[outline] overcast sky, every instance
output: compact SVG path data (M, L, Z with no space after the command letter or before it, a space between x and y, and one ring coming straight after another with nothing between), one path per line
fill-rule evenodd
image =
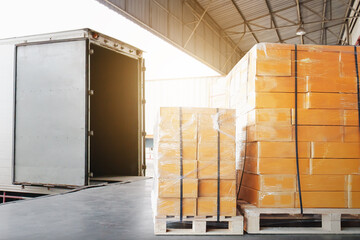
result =
M212 76L219 75L218 73L154 35L94 0L0 0L0 21L1 25L0 32L0 39L5 38L68 30L83 28L91 28L100 32L118 39L141 49L145 51L146 66L147 68L146 79L178 78L187 77Z

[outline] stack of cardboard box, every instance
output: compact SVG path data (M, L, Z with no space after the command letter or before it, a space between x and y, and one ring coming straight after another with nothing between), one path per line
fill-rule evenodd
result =
M297 46L295 59L295 46L279 44L258 44L242 59L229 75L236 84L238 94L232 98L232 103L237 109L237 141L239 174L244 173L241 183L240 198L259 207L299 207L299 190L297 180L295 127L298 132L298 157L303 206L309 208L360 208L360 140L357 75L354 50L354 46L321 46L301 45ZM295 123L295 97L297 97L297 127ZM295 92L295 79L297 75L297 92Z
M219 216L236 216L236 181L235 158L235 110L207 108L161 108L154 137L155 151L155 189L153 197L156 216L179 216L181 212L183 216L216 216L218 212L218 189L219 191ZM220 168L218 172L218 163Z

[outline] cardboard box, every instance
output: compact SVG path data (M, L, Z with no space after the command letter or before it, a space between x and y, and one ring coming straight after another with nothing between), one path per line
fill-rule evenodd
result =
M360 175L348 175L348 183L349 187L348 189L349 191L360 192Z
M217 197L218 186L218 182L216 178L216 180L211 180L205 179L203 180L199 180L199 197ZM220 197L232 197L236 196L236 180L226 180L220 179Z
M337 126L345 124L344 119L344 112L343 110L333 109L298 109L298 125L323 125L321 126L329 125L333 125L331 126L337 125ZM292 109L292 124L295 125L295 111L296 110Z
M198 161L198 178L201 179L217 179L218 177L218 165L217 161ZM220 179L236 179L235 162L231 161L220 161Z
M250 111L247 116L248 116L247 125L252 125L256 124L265 125L269 125L274 126L272 125L281 126L290 126L291 124L291 110L290 108L286 108L284 109L255 109Z
M272 49L267 47L263 49L258 48L256 58L256 75L261 76L291 76L291 61L292 63L291 54L291 49Z
M247 158L245 164L245 171L250 173L259 174L297 174L296 162L296 158ZM310 166L309 159L299 159L299 169L301 174L310 174Z
M332 93L312 93L312 92L306 94L306 108L325 109L357 109L357 94Z
M347 143L325 142L312 142L311 145L311 154L312 158L360 158L360 143Z
M159 142L157 148L157 161L161 162L162 161L175 160L179 160L180 158L180 142ZM193 141L183 141L182 144L182 154L183 160L196 160L197 158L197 143Z
M296 175L260 175L256 174L244 173L243 181L242 182L242 186L248 187L259 191L280 192L287 192L296 191Z
M360 192L349 192L349 206L347 207L352 208L360 208Z
M344 133L344 141L347 142L360 142L360 128L358 127L344 127L345 132Z
M302 199L303 207L306 208L347 208L348 206L348 196L347 192L306 192L302 191ZM300 207L299 199L299 195L297 192L296 194L295 207Z
M169 160L167 161L160 161L158 162L157 171L157 176L155 177L162 178L175 178L175 179L180 177L180 160ZM183 160L183 177L186 178L197 178L197 161L195 160Z
M295 146L295 142L256 142L252 143L247 143L247 151L246 155L249 157L258 158L270 157L271 158L295 158L296 156ZM310 142L299 142L298 145L299 149L298 154L299 152L299 158L310 158Z
M360 159L310 159L310 164L311 174L360 174Z
M178 198L157 198L156 201L156 205L157 207L155 212L157 217L158 216L179 216L180 214L180 199ZM197 208L197 202L196 198L184 198L183 201L183 205L182 209L183 213L183 216L196 216Z
M311 142L311 141L318 142L341 142L343 141L344 129L342 126L298 126L298 141L302 141ZM295 136L295 126L293 129L294 133L293 133Z
M217 214L217 197L200 197L198 198L197 207L197 212L198 216L216 216ZM220 200L220 215L223 216L236 216L236 198L234 197L221 197Z
M275 126L267 125L253 125L247 127L247 142L264 141L275 141L279 142L283 141L288 142L293 140L293 130L292 126L279 126L273 125Z
M272 207L281 208L293 208L294 206L295 193L293 192L271 192L265 191L265 192L257 190L242 186L240 192L240 199L242 199L260 208L274 208Z
M347 175L336 175L332 174L330 175L300 175L301 190L305 192L316 191L348 191L348 179Z
M180 178L176 179L165 179L161 178L157 180L158 182L158 196L162 198L180 198L180 188L181 182ZM198 195L198 180L196 179L183 179L183 198L196 198Z
M208 142L204 143L199 143L198 160L201 161L217 161L218 157L218 143L216 142ZM220 141L220 160L223 161L235 161L235 141L229 142L224 142Z

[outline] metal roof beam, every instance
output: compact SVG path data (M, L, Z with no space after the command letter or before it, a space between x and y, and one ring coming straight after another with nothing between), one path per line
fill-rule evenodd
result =
M269 0L265 0L265 2L267 6L268 10L270 14L271 20L275 28L276 33L280 43L282 43L283 42L279 33L279 30L277 29L277 25L275 21L274 17L272 13L272 9L268 1Z
M232 31L227 31L228 35L232 35L243 34L248 34L265 31L267 31L272 30L276 28L265 28L267 29L254 30L250 32L251 31L235 32L237 31L231 32ZM331 19L333 20L318 21L314 21L303 23L303 25L313 24L316 23L329 22L333 22L341 20L351 19L356 18L360 18L360 16L355 16L353 17L341 18ZM299 26L299 24L291 24L293 25L279 26L276 29L290 28L292 27ZM340 24L339 22L336 26L344 23L342 21ZM320 31L321 29L317 30Z
M248 22L247 23L246 19L238 6L234 0L231 0L231 1L238 12L243 20L245 24L250 31L252 31L252 29ZM254 33L251 33L254 39L258 44L259 42L259 41Z
M299 28L301 26L303 22L302 20L301 13L301 9L299 0L294 0L296 1L297 13L298 20L299 24ZM304 42L304 40L303 35L298 36L300 37L301 44L305 43Z
M324 44L324 28L325 24L323 21L321 24L321 28L323 29L320 34L320 43L318 44ZM323 7L322 16L322 20L325 20L326 14L327 0L323 0Z
M193 36L196 30L200 24L208 10L212 2L212 0L210 0L210 2L207 7L202 14L199 19L196 25L192 31L190 35L184 45L184 48L186 48L186 47Z

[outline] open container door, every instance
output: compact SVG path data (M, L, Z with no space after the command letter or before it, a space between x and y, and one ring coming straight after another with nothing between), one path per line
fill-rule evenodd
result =
M19 184L67 186L82 186L87 184L87 78L87 41L83 39L53 42L16 45L15 107L14 148L14 183Z

